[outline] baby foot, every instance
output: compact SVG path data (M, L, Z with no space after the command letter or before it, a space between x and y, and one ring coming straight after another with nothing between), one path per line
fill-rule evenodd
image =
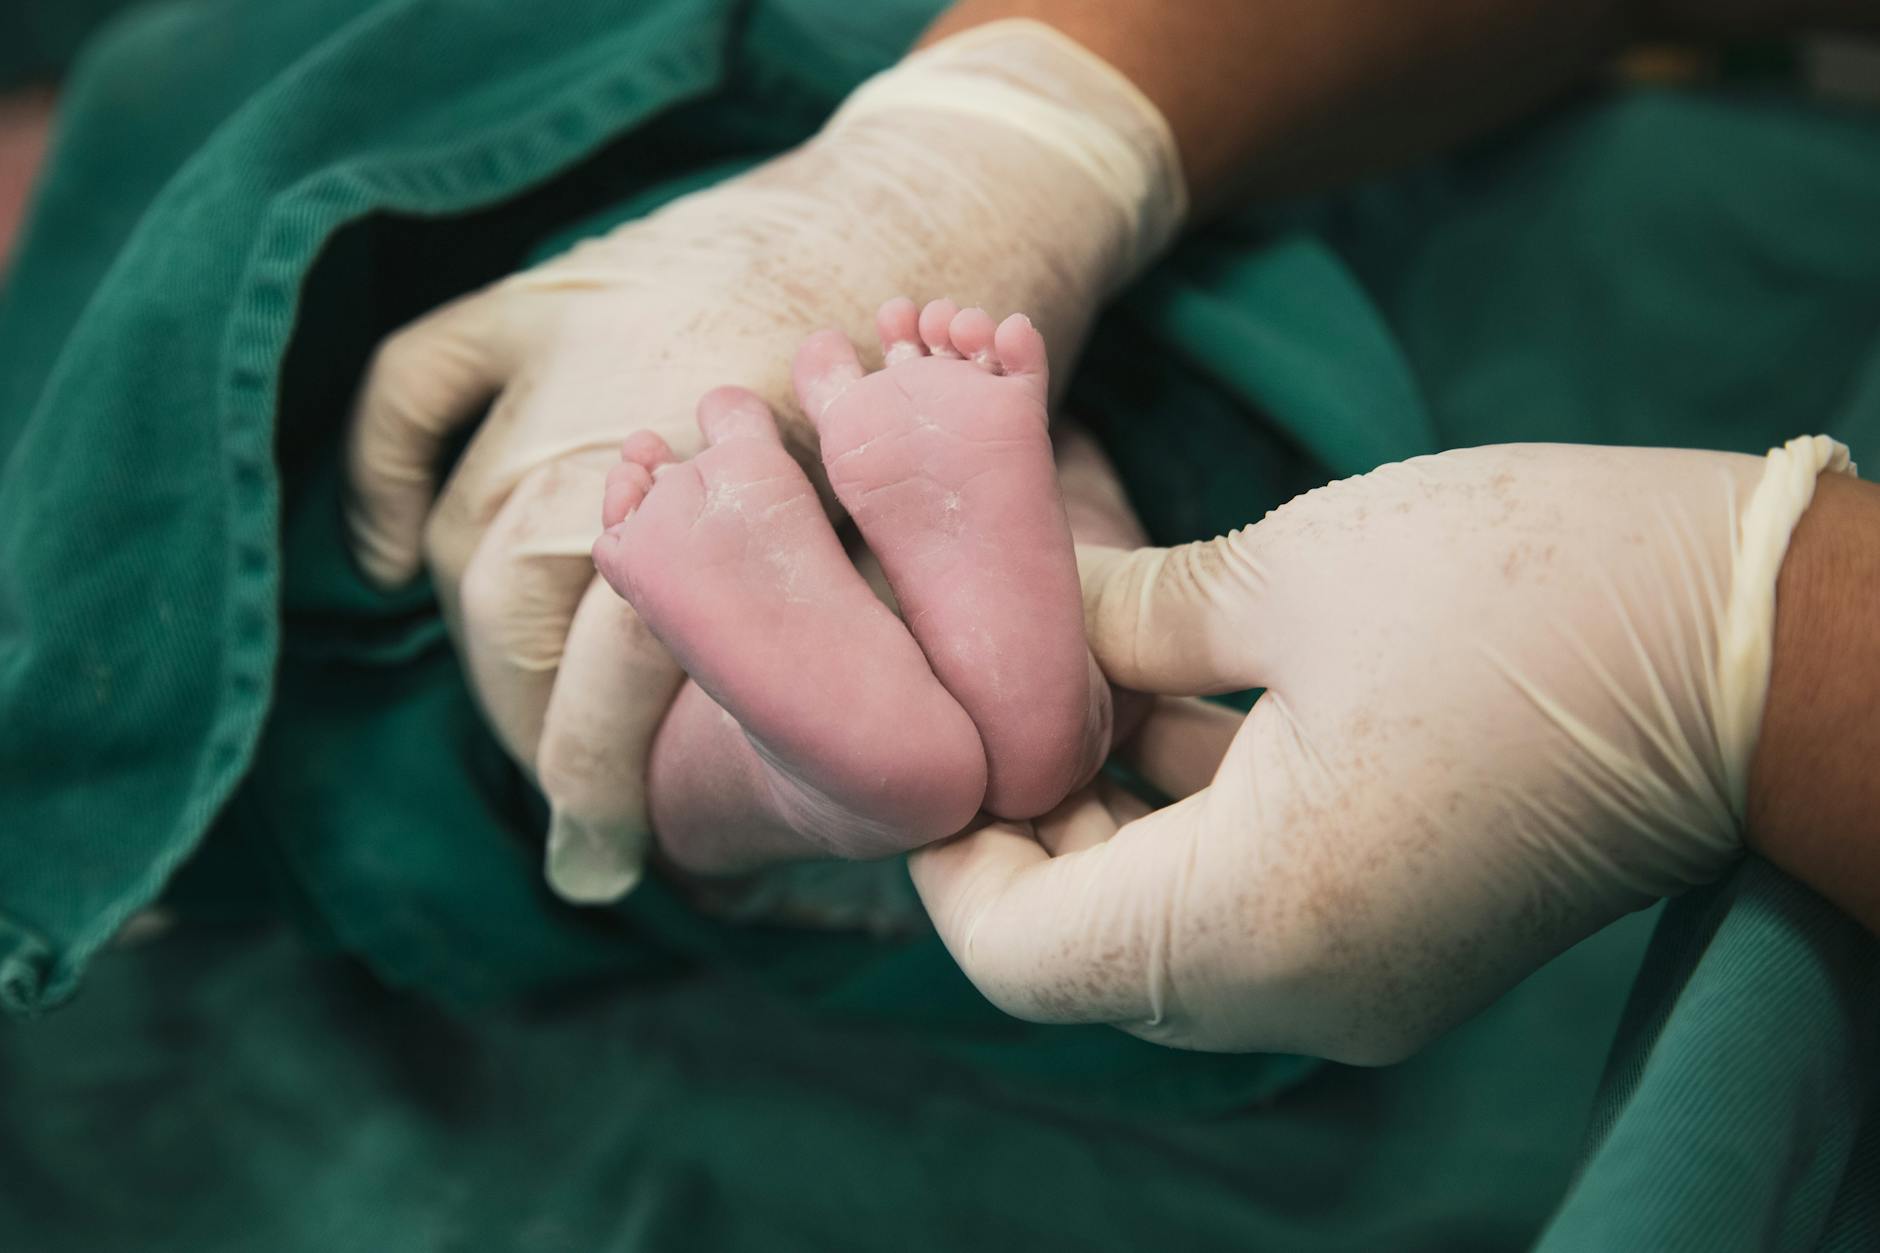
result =
M996 325L984 311L937 300L919 312L904 298L883 306L876 321L887 365L866 375L849 340L834 330L813 335L798 352L793 372L799 400L817 428L831 486L881 563L909 628L940 680L970 715L984 743L988 772L985 808L997 816L1021 820L1046 812L1096 771L1107 748L1111 721L1108 689L1084 642L1081 594L1066 513L1058 491L1047 424L1048 373L1044 340L1022 314Z
M769 407L747 390L726 387L706 394L697 410L707 447L690 461L679 462L662 439L647 431L629 438L607 484L602 520L607 528L594 547L595 566L676 656L708 701L688 689L672 709L659 739L687 747L671 757L688 777L662 789L657 751L652 791L705 793L700 811L755 822L777 815L798 839L793 850L768 837L769 847L697 854L688 869L733 870L739 854L875 856L941 838L962 829L978 810L985 786L984 751L974 725L937 679L905 627L869 588L844 551L808 479L783 448ZM686 843L684 806L657 828L669 852ZM709 795L742 788L755 793L749 800ZM702 840L725 841L725 832L703 832Z

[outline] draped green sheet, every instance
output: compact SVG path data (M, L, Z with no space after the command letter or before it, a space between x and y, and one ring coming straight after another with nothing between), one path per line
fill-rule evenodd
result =
M1669 912L1617 1039L1614 1024L1643 945L1634 922L1575 952L1427 1058L1387 1073L1165 1052L1104 1030L1047 1030L1006 1022L977 999L930 936L900 943L716 925L655 884L615 911L572 911L539 886L540 804L480 726L423 588L385 597L361 584L340 547L335 452L351 388L384 330L552 245L801 138L858 78L893 59L934 5L819 0L500 3L194 0L133 11L92 45L64 95L62 135L0 313L0 1002L27 1017L64 1002L121 923L168 888L181 934L105 958L79 1006L0 1034L0 1229L36 1232L31 1248L420 1248L1131 1247L1192 1232L1196 1246L1501 1248L1534 1237L1563 1191L1609 1049L1592 1150L1550 1237L1562 1248L1644 1245L1675 1229L1695 1247L1817 1247L1860 1237L1874 1187L1872 941L1763 866ZM1226 530L1318 481L1442 446L1534 437L1757 449L1798 431L1829 430L1864 452L1880 398L1880 118L1759 94L1626 92L1590 98L1461 157L1329 200L1242 215L1195 236L1107 317L1070 401L1108 443L1159 540ZM356 984L253 918L279 915L442 1010ZM1720 1179L1766 1221L1703 1225ZM1694 1136L1735 1172L1670 1168Z

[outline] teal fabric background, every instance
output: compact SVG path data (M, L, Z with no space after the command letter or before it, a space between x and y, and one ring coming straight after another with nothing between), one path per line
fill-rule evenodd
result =
M1868 1250L1880 1245L1880 1127L1874 1110L1874 1076L1880 1057L1880 969L1871 935L1766 864L1755 860L1723 884L1676 901L1665 913L1650 961L1633 992L1602 1087L1586 1163L1541 1247L1544 1253L1629 1248L1676 1250Z
M1503 1248L1532 1239L1563 1194L1607 1050L1591 1151L1550 1236L1559 1248L1760 1245L1855 1248L1874 1197L1872 941L1761 865L1668 912L1622 1026L1617 1015L1644 946L1637 921L1585 945L1425 1058L1384 1073L1162 1051L1109 1031L1034 1029L985 1007L930 936L902 944L716 925L655 884L615 911L570 910L539 884L541 806L477 720L424 587L388 598L362 584L340 547L336 453L350 394L377 337L446 297L806 135L853 84L897 55L933 5L569 0L538 13L500 2L191 0L132 11L90 46L65 90L59 143L0 314L0 1006L30 1016L66 1002L124 921L167 889L181 932L99 961L88 995L63 1013L0 1033L0 1225L40 1248L409 1248L1143 1247ZM1192 237L1105 319L1069 400L1107 442L1158 540L1223 531L1328 478L1444 447L1518 437L1756 448L1819 429L1867 451L1880 397L1880 118L1757 92L1606 92L1444 162L1334 198L1238 215ZM376 985L261 922L286 913L318 947L362 960ZM1693 1136L1715 1143L1728 1171L1675 1160ZM1806 1145L1805 1169L1771 1150Z

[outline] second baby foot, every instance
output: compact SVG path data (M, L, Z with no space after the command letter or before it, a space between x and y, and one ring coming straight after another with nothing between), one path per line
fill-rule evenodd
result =
M1065 508L1059 495L1047 422L1048 369L1043 338L1022 314L996 325L987 313L938 300L920 310L905 298L884 304L877 318L886 368L866 374L849 339L834 330L814 334L798 351L793 372L798 398L817 428L830 485L882 565L908 627L941 681L971 717L984 743L988 770L985 809L999 817L1023 820L1046 812L1096 771L1108 746L1111 713L1108 689L1085 644L1081 594Z
M878 856L942 838L964 827L979 807L985 784L984 751L972 721L937 679L915 641L854 568L806 476L783 447L771 411L756 394L725 386L705 395L697 412L707 448L683 463L650 431L630 437L608 482L595 566L668 647L702 692L687 685L661 728L649 790L661 842L685 869L732 872L794 855ZM661 805L669 792L683 803Z

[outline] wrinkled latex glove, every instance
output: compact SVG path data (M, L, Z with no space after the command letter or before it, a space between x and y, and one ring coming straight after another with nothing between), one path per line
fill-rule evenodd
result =
M700 394L723 383L751 387L774 406L808 467L820 469L787 381L792 352L805 333L832 324L863 340L873 309L895 293L952 293L997 310L1026 309L1067 361L1101 298L1140 269L1175 233L1185 206L1173 142L1159 113L1112 69L1049 28L1015 20L974 29L937 44L863 85L812 141L779 159L444 307L386 340L364 381L349 449L349 526L361 566L382 585L409 581L428 562L449 627L483 709L509 753L535 776L554 810L548 857L549 880L571 899L611 900L636 883L646 845L645 760L655 730L681 679L677 666L590 566L605 475L626 433L651 427L684 456L699 444L691 413ZM439 495L436 462L452 430L475 419L491 408Z
M1150 1040L1199 1049L1303 1052L1361 1064L1395 1061L1487 1003L1557 953L1626 912L1722 874L1742 852L1748 771L1768 682L1777 571L1821 469L1847 470L1845 448L1818 437L1759 458L1709 452L1528 445L1457 451L1396 464L1312 491L1235 534L1179 549L1082 553L1091 646L1114 683L1166 695L1266 688L1248 717L1166 702L1138 738L1139 768L1178 801L1141 817L1084 798L1035 828L999 823L913 855L915 885L957 961L991 1000L1022 1018L1113 1023Z

